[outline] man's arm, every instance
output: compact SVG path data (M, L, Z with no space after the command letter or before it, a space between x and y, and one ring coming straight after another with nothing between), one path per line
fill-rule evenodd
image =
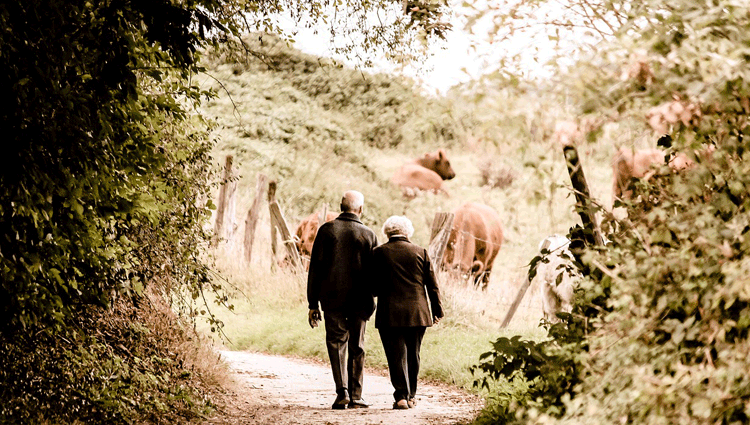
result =
M327 224L324 224L319 230L313 244L308 272L307 292L308 304L310 310L319 310L319 305L322 282L325 277L325 271L331 265L327 263L330 257L330 236Z

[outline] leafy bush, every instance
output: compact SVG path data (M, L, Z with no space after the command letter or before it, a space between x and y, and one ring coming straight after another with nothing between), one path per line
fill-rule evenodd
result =
M0 381L5 383L0 389L0 399L4 400L0 409L0 423L36 423L46 421L57 423L72 423L79 420L88 423L123 423L144 422L165 424L204 416L213 410L213 395L225 378L216 358L187 325L176 316L160 297L152 294L136 303L127 299L117 300L112 308L90 307L80 313L80 319L68 332L55 334L45 330L17 335L11 341L4 335L0 341Z
M270 34L260 34L245 39L245 50L238 50L230 46L210 51L211 65L214 69L222 65L232 65L235 76L240 68L246 72L273 73L296 90L296 100L317 104L324 110L345 111L350 115L345 126L354 133L352 137L364 139L370 146L380 148L401 146L414 147L425 142L443 146L451 146L456 143L460 130L454 120L450 119L448 106L439 100L422 96L414 85L406 80L380 74L368 74L344 68L329 60L307 55L288 46L284 40ZM279 88L270 88L263 94L268 98L277 98ZM271 136L271 141L279 140ZM300 132L296 127L293 133ZM294 123L293 128L300 124Z
M617 110L632 114L676 96L700 104L701 118L673 124L668 130L677 151L687 153L695 164L675 174L664 164L651 179L637 182L634 199L614 205L628 215L622 219L604 210L602 228L610 244L582 253L580 264L587 278L581 282L573 314L565 317L562 324L550 328L550 341L533 345L519 340L502 342L487 356L496 362L480 365L490 378L527 379L528 389L517 398L519 408L510 413L508 401L496 409L498 423L564 423L587 424L616 423L660 424L665 423L745 423L750 421L750 381L745 373L749 368L750 295L748 277L750 187L748 153L747 55L742 54L750 26L748 5L719 1L716 6L700 2L670 3L670 13L664 14L664 1L645 1L629 11L615 40L601 46L599 53L579 63L568 80L593 82L581 86L581 109ZM652 74L647 80L621 80L622 65L611 60L624 57L634 44L644 49ZM711 156L695 155L708 145L716 148ZM731 63L735 72L724 72L724 63ZM559 384L561 375L573 385L568 387ZM608 5L619 11L619 2L604 2ZM550 389L550 394L537 392L540 387ZM637 27L641 37L630 32ZM645 25L628 25L637 21Z
M482 162L478 166L480 173L480 185L495 188L503 189L511 185L515 179L515 174L511 168L506 165L495 165L492 160L486 160Z
M132 423L138 419L167 422L176 416L193 417L207 408L199 392L200 382L179 364L180 355L169 336L186 341L189 337L175 318L155 330L153 320L169 313L165 307L155 314L150 303L159 303L157 298L142 298L150 288L165 297L188 293L196 297L211 285L198 249L207 239L202 229L210 204L197 202L211 189L209 125L194 110L206 93L188 82L197 71L195 50L200 42L195 31L221 27L203 8L215 3L209 0L179 6L170 1L138 2L114 7L106 2L54 1L13 2L0 8L0 82L7 104L0 111L5 140L0 173L0 339L3 382L0 399L2 421L33 422L40 420ZM150 305L135 306L133 299Z

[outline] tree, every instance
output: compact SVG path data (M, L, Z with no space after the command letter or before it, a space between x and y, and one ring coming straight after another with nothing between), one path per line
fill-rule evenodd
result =
M719 0L707 2L655 0L640 2L604 1L572 1L566 8L577 16L556 22L566 29L582 25L598 38L575 54L575 64L560 72L581 113L603 113L616 119L637 121L655 141L661 135L647 127L646 118L654 107L675 102L688 112L685 119L669 118L661 123L675 145L667 152L685 151L696 164L676 175L663 165L652 180L638 183L634 200L623 203L628 213L627 219L606 218L602 225L611 243L605 249L582 253L581 266L589 277L582 283L576 308L563 325L550 328L551 341L528 347L503 342L487 355L494 365L486 361L480 366L492 376L523 377L530 380L530 387L514 395L524 409L508 413L509 401L496 411L499 417L512 420L524 418L533 423L565 422L570 423L745 423L750 392L746 378L737 373L748 369L750 310L747 251L750 164L745 161L748 105L750 7L743 3ZM530 13L546 2L518 2L514 12L499 14L512 29L522 10Z
M272 27L271 15L289 10L297 17L307 13L314 19L326 19L326 12L346 6L312 2L251 2L206 0L183 3L168 0L123 2L112 1L74 2L49 0L11 3L0 8L1 37L0 82L5 100L1 118L5 136L0 186L2 192L0 244L2 284L0 288L4 327L17 328L61 322L77 305L107 305L113 294L137 292L154 276L152 266L175 260L173 251L158 259L144 254L144 241L134 240L145 232L163 232L165 220L175 227L191 227L193 236L207 211L191 202L206 190L208 165L206 125L195 111L202 96L209 95L190 83L190 77L199 70L197 51L201 44L235 36L244 27ZM409 14L413 21L402 20L389 35L381 32L364 37L368 45L394 41L418 27L430 35L441 31L431 17L439 15L436 7L413 4ZM356 3L355 9L362 12L388 9L391 3ZM168 239L179 245L180 235Z
M123 416L133 388L152 391L150 407L183 400L176 369L160 370L160 380L131 349L116 355L125 342L104 323L90 321L91 316L107 321L102 312L124 298L137 307L147 286L157 289L169 299L186 294L198 299L206 289L218 290L200 253L207 236L201 230L211 208L207 198L211 183L209 124L197 111L201 101L212 95L194 84L192 78L200 69L200 48L238 37L243 30L277 30L271 18L280 12L324 22L350 5L325 2L214 0L30 0L0 4L0 120L4 141L0 155L0 349L3 358L2 379L11 384L0 391L3 402L0 417L27 420L47 413L68 422L95 404L92 420L135 422ZM388 21L388 25L374 24L360 41L371 47L415 39L417 32L429 37L442 35L439 3L409 3L404 14ZM139 351L161 360L156 365L172 364L165 347L157 344L145 348L148 333L136 326L134 341ZM354 3L358 14L391 10L392 1ZM111 375L110 365L123 364L123 375ZM138 309L123 308L122 315L138 316ZM41 363L24 361L24 352ZM110 385L113 378L123 385Z

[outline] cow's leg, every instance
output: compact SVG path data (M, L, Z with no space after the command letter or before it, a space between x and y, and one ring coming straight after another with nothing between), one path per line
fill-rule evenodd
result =
M462 247L460 262L462 272L468 275L469 281L476 282L472 279L477 275L474 273L475 261L475 241L474 237L468 234L468 232L463 232L463 237L465 242Z
M489 269L485 270L482 276L482 290L485 291L487 290L489 284L491 271L492 270Z

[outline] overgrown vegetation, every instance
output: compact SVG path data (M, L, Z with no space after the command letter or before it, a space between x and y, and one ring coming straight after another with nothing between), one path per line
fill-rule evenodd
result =
M135 420L156 423L172 423L201 418L212 412L214 395L228 382L222 365L209 346L171 310L160 295L150 294L135 304L130 299L119 299L109 310L93 308L79 318L74 331L54 335L44 331L31 334L17 334L14 341L4 340L0 346L0 379L4 384L0 390L0 397L5 401L0 409L0 415L11 423L70 423L72 418L87 423L131 423Z
M369 224L387 218L388 211L405 211L410 206L382 173L372 156L395 151L403 159L423 154L422 149L450 148L456 146L461 129L450 116L450 108L445 102L420 96L411 82L383 74L367 74L339 66L328 60L305 54L270 35L258 35L247 38L247 46L254 54L222 49L209 54L210 58L207 83L219 92L219 99L206 106L207 113L219 120L221 141L215 154L232 153L240 165L244 184L252 188L255 172L265 172L279 181L280 198L293 216L301 217L338 197L350 185L357 185L369 198L365 219Z
M297 18L323 19L325 3L284 1L267 3L221 0L135 2L34 0L0 5L0 87L4 102L0 115L4 138L0 179L0 352L3 356L0 422L170 423L202 417L212 405L208 392L213 386L209 367L198 367L197 343L184 321L202 312L191 301L217 291L216 300L225 304L220 281L211 280L202 250L208 238L203 229L211 208L210 123L196 110L211 93L195 85L199 47L236 36L242 30L278 30L266 15L289 10ZM412 9L388 22L389 30L366 34L360 39L373 49L383 43L400 43L408 50L416 36L441 36L441 7L432 7L411 20ZM387 2L354 4L357 16L391 7ZM348 30L364 30L363 21ZM186 314L173 318L172 309Z
M678 99L701 111L686 120L671 120L666 127L678 151L688 152L695 164L675 175L664 165L651 180L638 182L635 199L619 204L627 215L626 219L603 210L603 229L610 242L606 247L590 248L580 259L585 278L581 284L573 314L563 316L563 323L550 328L551 342L499 339L480 366L491 380L500 378L528 382L528 389L505 396L482 416L480 423L746 423L749 419L750 386L743 371L748 370L748 327L750 323L750 284L747 277L749 183L747 155L748 55L744 52L750 23L748 6L730 2L678 2L648 1L637 4L608 1L598 3L580 2L573 6L591 12L580 16L603 16L607 25L595 54L584 54L566 80L581 81L578 103L582 112L595 111L644 122L648 108ZM708 145L716 148L708 160L693 153ZM534 10L531 2L522 2L521 10ZM604 24L595 17L583 24ZM526 13L505 17L510 22Z

